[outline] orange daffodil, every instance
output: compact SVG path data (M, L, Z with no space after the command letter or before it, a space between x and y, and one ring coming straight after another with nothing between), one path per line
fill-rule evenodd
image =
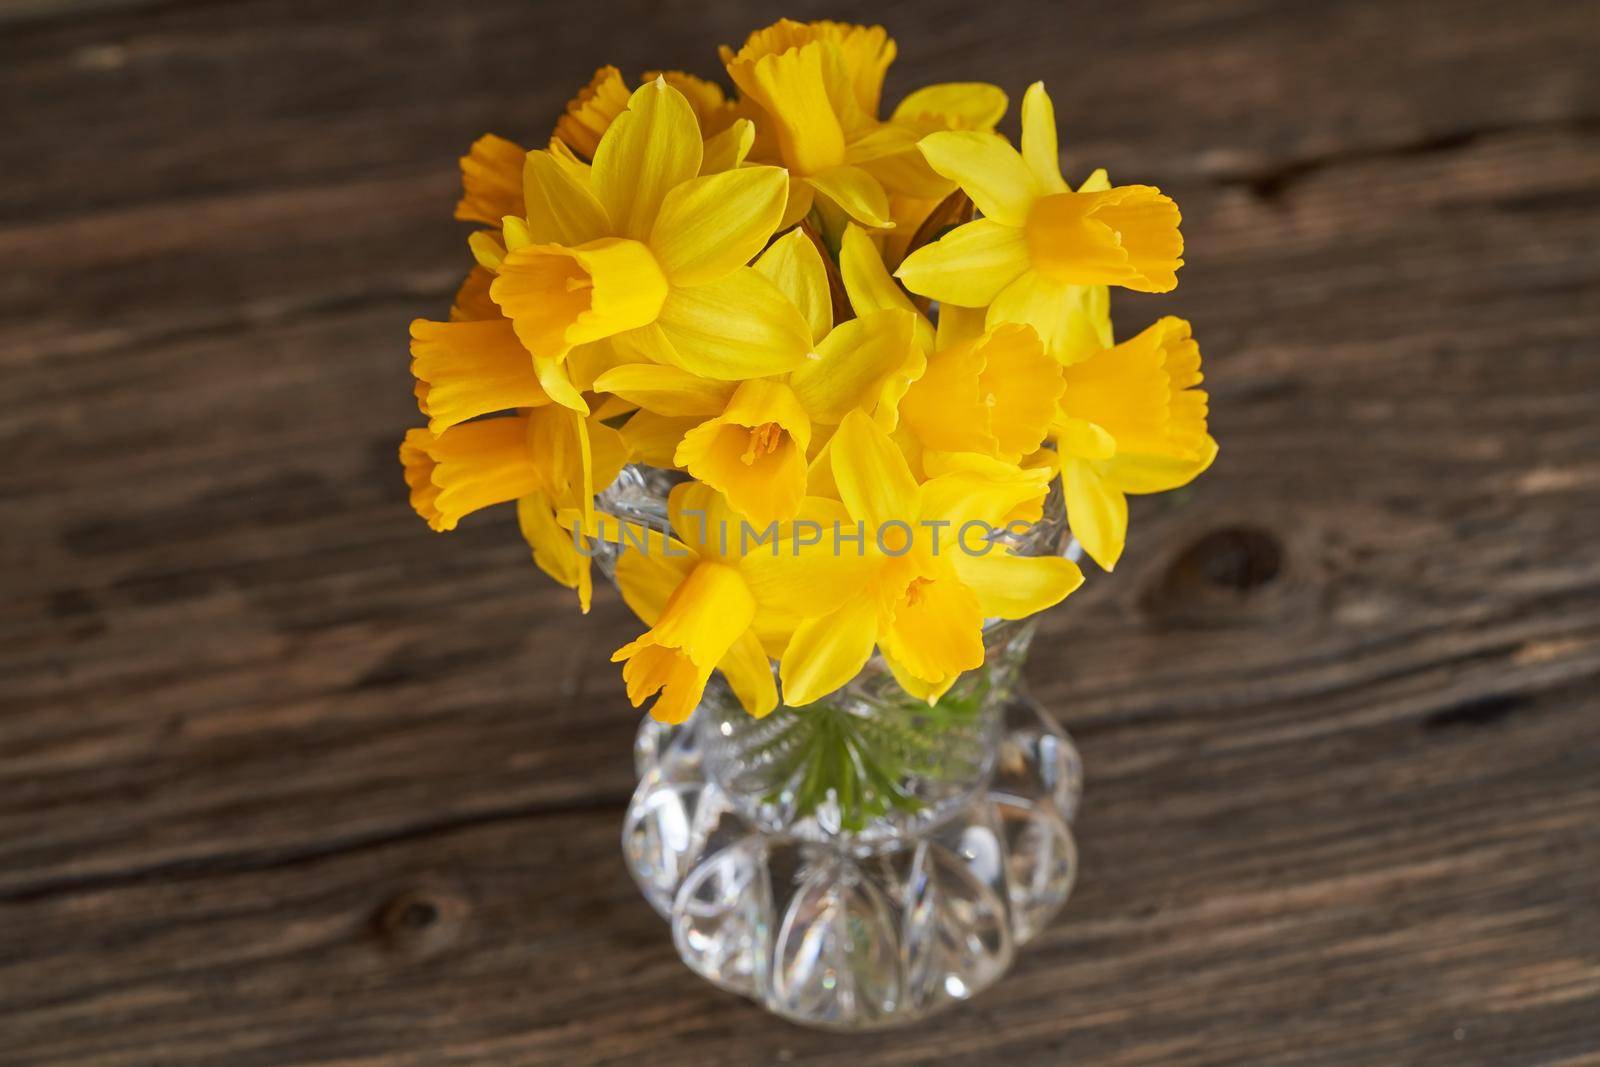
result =
M537 566L590 604L592 545L611 542L621 596L648 628L615 652L630 699L667 723L685 720L718 670L751 715L827 698L878 653L907 692L932 703L983 661L986 620L1025 618L1062 600L1084 580L1066 558L1014 556L989 533L1039 519L1051 482L1059 477L1073 534L1108 571L1124 550L1128 496L1186 485L1215 459L1197 349L1187 322L1169 316L1122 344L1113 344L1108 287L1167 292L1183 260L1176 205L1150 186L1112 187L1101 170L1073 190L1061 175L1052 103L1039 83L1024 95L1020 152L992 130L1007 106L1000 89L977 83L925 86L880 119L881 84L896 48L882 28L783 20L722 54L737 95L684 72L645 73L636 89L608 66L571 100L544 149L486 135L463 158L458 217L485 226L468 239L476 264L457 293L448 320L412 323L414 393L426 425L408 432L399 450L413 506L434 530L452 530L469 512L511 501ZM665 530L627 524L596 509L596 497L629 462L679 470ZM940 220L968 218L979 216L927 242ZM836 535L801 541L805 525Z

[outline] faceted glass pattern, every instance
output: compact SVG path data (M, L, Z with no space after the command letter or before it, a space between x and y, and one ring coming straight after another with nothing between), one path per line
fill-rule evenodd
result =
M700 713L685 727L667 728L646 720L637 745L641 780L627 814L623 836L626 861L646 898L670 922L676 948L690 968L723 988L753 998L781 1016L806 1025L848 1030L906 1023L970 996L989 985L1008 968L1016 947L1036 936L1069 896L1077 865L1070 825L1082 781L1077 754L1065 731L1024 692L997 693L991 744L983 773L959 802L932 806L924 817L878 819L862 832L826 832L826 819L811 815L786 828L772 822L772 812L740 798L710 774L709 751L722 742L719 717Z

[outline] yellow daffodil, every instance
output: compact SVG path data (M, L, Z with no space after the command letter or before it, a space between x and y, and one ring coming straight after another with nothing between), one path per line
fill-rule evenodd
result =
M472 144L468 155L460 159L463 188L463 194L455 209L457 220L481 222L497 227L506 215L521 216L523 212L522 169L526 150L518 143L487 133Z
M554 402L582 411L587 408L565 362L575 347L604 340L645 360L669 364L710 379L733 380L784 372L803 362L810 346L804 321L773 285L745 264L769 239L781 215L788 182L779 167L747 167L712 175L699 176L703 150L694 114L682 94L659 79L639 88L600 140L586 178L545 150L527 154L525 219L505 219L503 247L479 234L474 249L481 265L497 274L489 290L530 354L541 385Z
M776 708L777 694L767 653L758 635L769 613L743 573L745 561L760 554L742 555L739 519L720 495L704 484L689 482L673 488L668 500L672 537L650 532L641 550L636 542L620 537L623 550L616 565L616 579L624 600L650 629L614 653L613 662L621 662L629 699L635 707L659 693L649 713L661 722L680 723L696 708L712 671L720 668L745 710L759 717Z
M758 120L754 158L781 162L793 176L784 225L803 218L816 197L865 226L886 230L896 225L889 199L891 191L936 197L938 180L917 157L913 147L928 123L941 130L972 125L990 129L1005 111L1005 95L996 87L977 83L928 87L901 106L887 124L878 119L883 77L897 50L883 28L822 21L803 23L785 19L751 34L739 51L725 46L720 50L727 71Z
M1060 366L1046 354L1036 332L1029 325L1000 323L988 330L955 305L942 309L938 330L920 313L888 272L867 234L852 225L844 236L840 259L843 284L858 314L895 307L915 316L917 344L927 355L921 375L909 379L895 406L902 424L920 450L981 454L1014 462L1038 449L1049 428L1063 387ZM895 424L879 422L888 430Z
M1024 98L1022 149L1020 153L995 134L979 132L936 132L918 143L932 169L958 183L984 215L909 255L896 272L911 291L949 304L989 308L989 322L1027 322L1037 329L1052 354L1065 363L1088 356L1094 349L1083 342L1096 328L1096 305L1104 299L1093 287L1115 285L1151 293L1174 289L1183 248L1178 210L1172 200L1150 186L1107 187L1102 174L1073 192L1060 175L1053 107L1041 83L1034 83Z
M775 242L754 266L804 311L815 346L813 357L782 377L746 380L736 386L708 381L667 365L636 365L613 368L598 379L596 386L660 416L705 418L685 432L675 449L673 463L724 494L737 511L761 524L792 519L807 491L807 456L851 410L882 411L892 428L896 401L906 385L895 388L895 378L919 375L922 360L914 344L914 313L897 307L871 311L834 326L826 271L814 243L798 229Z
M601 139L615 118L628 108L632 91L618 68L608 65L598 69L590 82L568 104L556 127L556 137L574 151L587 158L594 158ZM682 71L646 71L640 80L646 84L660 79L683 94L696 116L704 138L709 139L731 127L740 118L720 86Z
M581 514L562 509L543 491L537 491L517 499L516 506L519 529L530 549L534 563L541 571L558 583L577 592L581 611L587 614L591 607L593 587L591 567L591 554L580 550L573 530L582 520Z
M587 418L548 404L522 413L464 422L437 433L424 427L408 431L399 451L414 508L436 532L454 529L462 517L485 507L508 502L542 491L557 507L591 511L596 484L603 487L613 481L628 457L621 435L594 415Z
M455 210L456 219L480 222L499 228L505 216L524 217L524 168L527 150L515 142L491 133L479 138L460 162L464 190ZM601 138L616 117L628 108L632 92L616 67L600 67L591 82L569 102L549 147L557 163L577 176L587 176L589 167L573 153L592 159ZM709 175L741 165L755 139L753 124L737 116L735 107L716 84L680 71L651 71L642 76L646 84L659 78L684 95L695 115L705 141L700 173Z
M1186 321L1169 315L1135 337L1064 370L1066 383L1054 431L1059 452L1069 525L1090 556L1105 569L1112 570L1124 549L1127 525L1126 494L1160 493L1186 484L1212 465L1218 447L1207 431L1208 397L1198 386L1202 380L1199 350Z
M787 382L757 378L740 384L719 414L687 432L675 450L674 463L708 485L725 493L734 508L760 524L791 518L799 507L806 486L806 454L811 442L812 421L800 396Z
M963 672L982 664L984 618L1020 618L1059 602L1083 581L1076 565L1060 557L1019 558L996 550L979 553L978 536L962 529L970 522L999 528L1022 507L1037 505L1047 491L1049 471L1007 467L1008 475L996 478L992 470L954 469L919 485L894 441L862 411L847 414L830 444L831 467L847 526L866 530L860 551L830 543L796 557L751 556L746 567L752 588L773 603L789 605L801 619L782 656L781 673L786 703L799 706L823 697L857 674L877 645L902 685L919 697L935 702Z
M555 136L576 152L588 158L593 158L601 138L617 115L627 109L632 92L618 68L608 65L598 69L589 83L570 100L555 129Z
M995 531L1040 521L1048 489L1060 477L1070 527L1089 555L1110 571L1126 544L1129 495L1184 486L1215 460L1198 350L1186 321L1168 316L1122 345L1112 343L1109 286L1163 293L1175 287L1184 249L1177 205L1151 186L1113 187L1102 169L1074 189L1061 176L1053 103L1038 82L1023 97L1020 149L994 132L1008 99L992 84L948 83L917 88L881 118L883 81L897 48L882 27L783 19L720 54L738 95L681 71L646 72L635 89L615 66L602 67L568 104L542 149L486 134L462 158L457 218L476 224L468 242L475 264L454 294L447 321L414 320L409 345L416 403L427 425L408 431L399 451L413 506L434 530L452 530L470 512L512 501L535 566L591 605L593 545L616 543L616 584L647 630L616 651L630 700L663 722L683 722L719 669L748 713L764 716L783 700L810 705L845 685L878 653L906 693L933 704L984 658L986 621L1027 617L1063 599L1083 581L1073 561L1012 555ZM667 500L668 526L650 530L596 509L627 462L685 472Z
M477 321L434 322L418 318L411 325L412 372L416 380L415 392L421 413L429 417L429 429L435 436L469 419L510 409L544 406L550 402L539 382L529 355L518 339L509 320L499 317Z

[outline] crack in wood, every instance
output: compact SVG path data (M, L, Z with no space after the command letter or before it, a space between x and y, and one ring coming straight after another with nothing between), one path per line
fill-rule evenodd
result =
M98 892L159 881L168 883L201 880L255 872L284 869L387 846L447 836L491 825L531 820L612 813L619 822L629 798L624 795L602 795L565 802L545 802L505 807L449 818L418 822L392 829L355 834L277 851L220 852L115 871L58 877L0 889L0 904L22 904L68 895Z
M1494 124L1444 131L1401 143L1355 147L1338 151L1306 156L1257 169L1233 171L1224 170L1213 175L1214 184L1225 187L1232 186L1243 187L1258 199L1268 203L1280 202L1294 186L1315 175L1348 166L1462 151L1496 138L1543 131L1568 132L1579 135L1589 135L1600 131L1600 116L1577 115L1571 117Z

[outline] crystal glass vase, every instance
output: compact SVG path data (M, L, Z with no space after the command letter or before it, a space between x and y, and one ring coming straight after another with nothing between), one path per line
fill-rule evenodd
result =
M843 689L804 708L781 707L761 720L747 716L726 686L714 680L693 716L679 727L644 720L635 744L639 783L626 815L622 841L627 865L649 903L669 922L679 956L699 975L801 1025L850 1030L905 1024L972 996L1005 973L1017 948L1036 935L1068 898L1077 859L1070 828L1082 780L1077 752L1059 724L1030 697L1018 677L1035 629L1026 621L989 625L986 660L932 706L905 693L877 656ZM600 499L610 512L660 526L665 515L665 474L632 467ZM1043 521L1007 547L1028 554L1072 550L1058 499L1050 500Z

